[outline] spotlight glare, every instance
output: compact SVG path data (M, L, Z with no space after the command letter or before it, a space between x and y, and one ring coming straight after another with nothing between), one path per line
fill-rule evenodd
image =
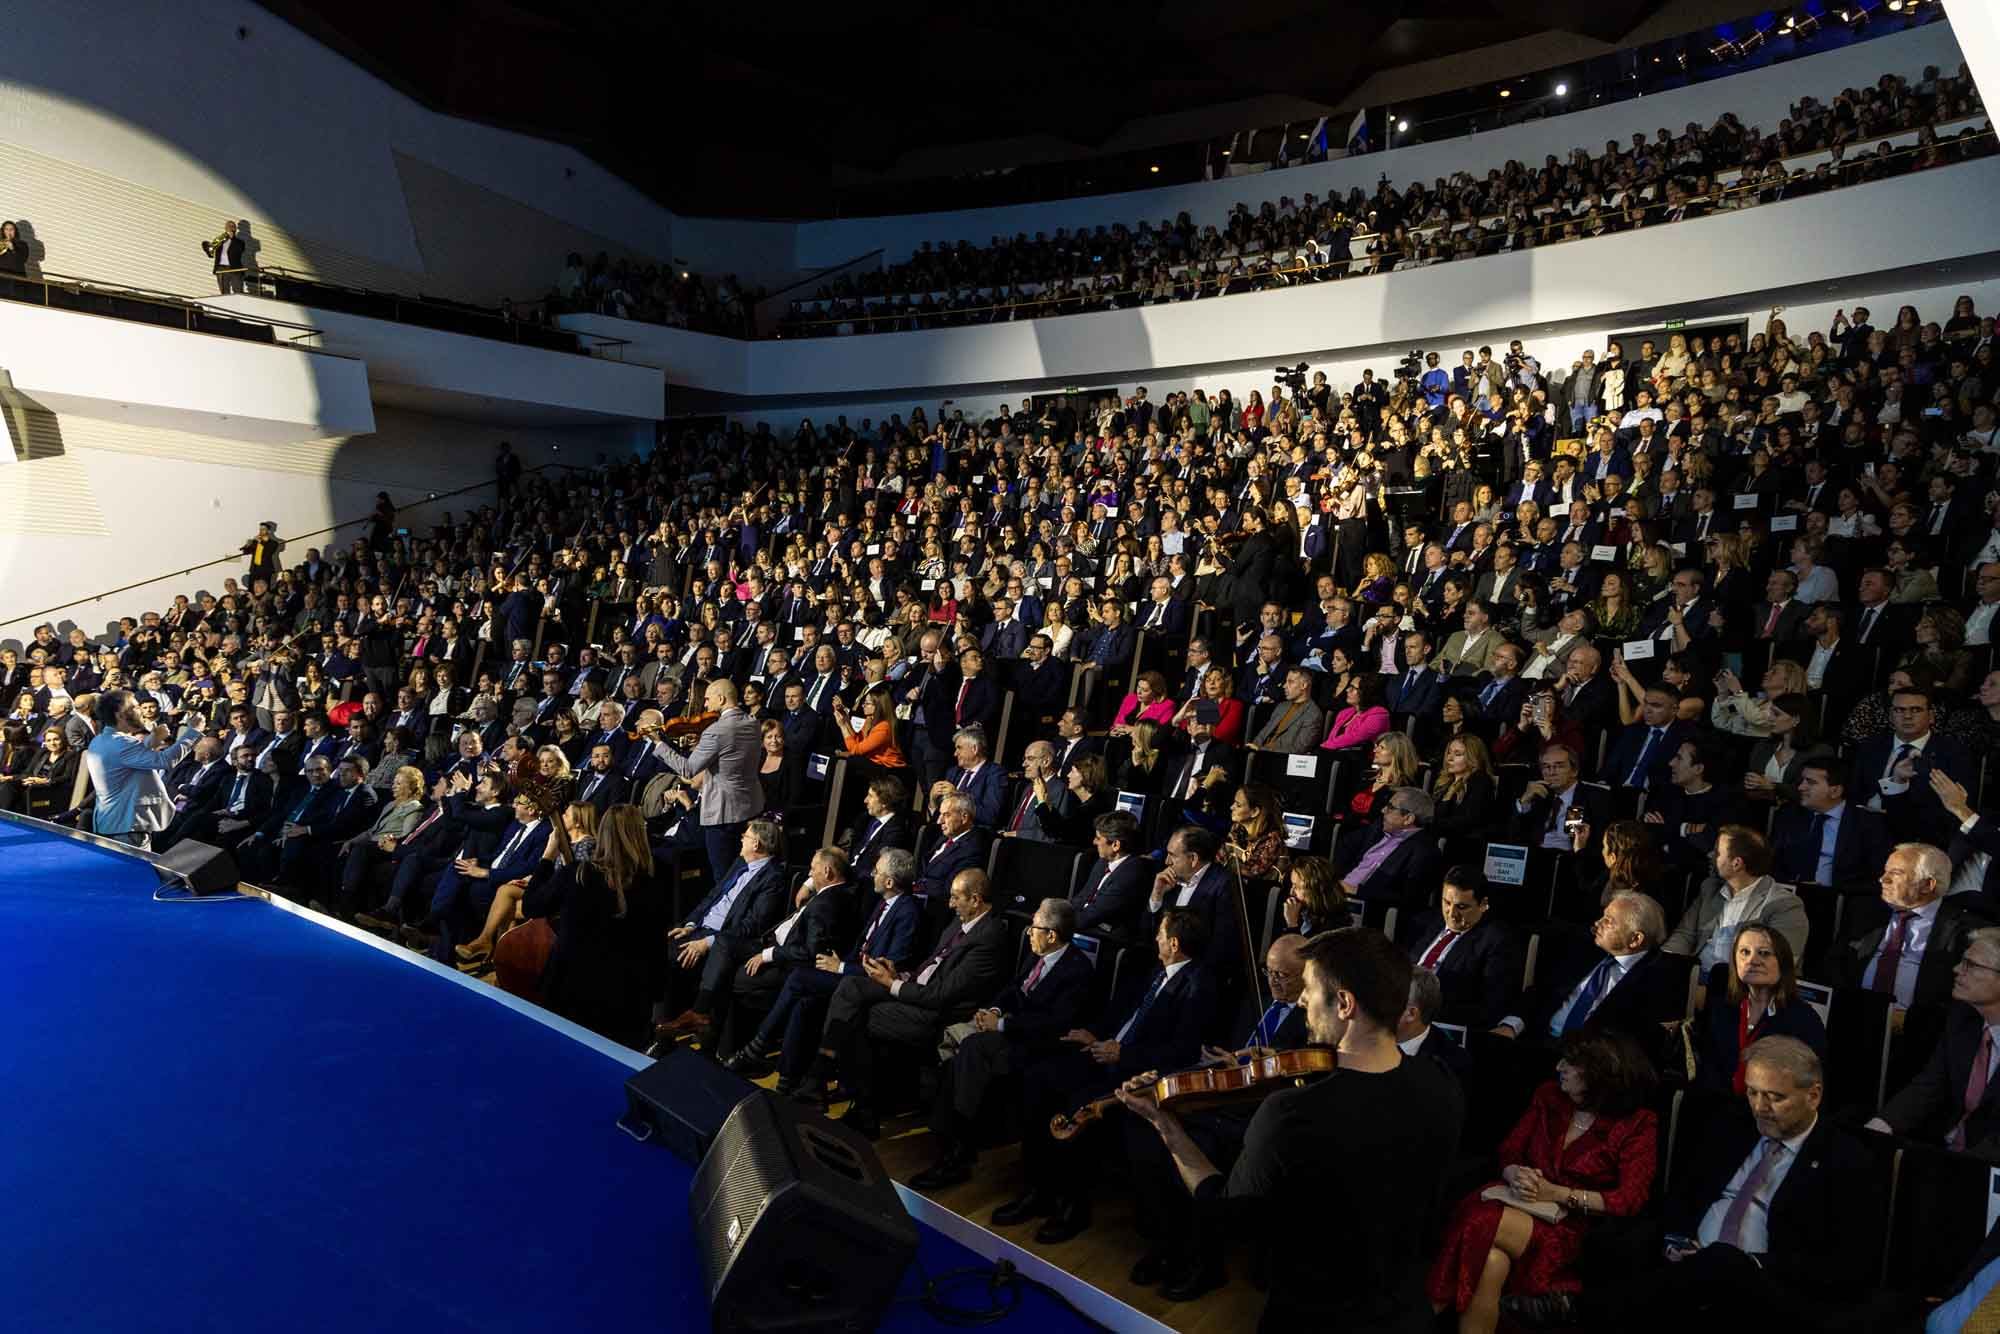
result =
M1555 95L1559 97L1566 96L1568 91L1568 86L1566 82L1560 82L1555 85Z
M1509 89L1503 88L1499 90L1499 97L1503 98L1507 98L1511 96L1511 90Z
M1409 127L1408 120L1398 120L1396 127L1399 132L1407 131Z

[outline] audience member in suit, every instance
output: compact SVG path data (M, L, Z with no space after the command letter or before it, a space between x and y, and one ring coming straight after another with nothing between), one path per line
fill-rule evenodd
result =
M1436 1020L1486 1032L1517 1008L1525 964L1525 943L1511 925L1492 913L1488 886L1478 866L1460 865L1446 872L1440 896L1440 911L1417 915L1402 933L1413 963L1420 969L1435 972L1443 995L1435 1016Z
M1441 706L1444 683L1443 675L1428 666L1423 659L1429 652L1429 641L1419 632L1413 631L1403 636L1403 649L1409 656L1410 665L1397 675L1386 678L1384 682L1384 700L1391 713L1424 717L1433 716Z
M662 764L684 778L706 773L699 795L699 826L713 872L719 880L729 863L729 852L746 822L765 808L758 770L763 754L760 725L739 707L737 686L725 679L708 682L704 692L704 708L719 717L703 731L693 750L686 755L659 737L659 724L642 725L640 732Z
M1026 933L1030 952L1021 976L967 1022L947 1028L946 1041L957 1040L950 1059L943 1065L930 1121L940 1149L932 1166L911 1179L917 1189L932 1190L969 1180L976 1162L976 1141L981 1112L996 1084L1059 1049L1061 1036L1077 1027L1092 982L1093 964L1081 948L1073 948L1076 914L1068 899L1043 898Z
M1825 1085L1820 1060L1806 1044L1788 1036L1762 1038L1745 1053L1746 1086L1753 1125L1733 1114L1701 1136L1687 1171L1676 1171L1664 1213L1666 1240L1658 1266L1634 1273L1629 1267L1574 1294L1556 1293L1502 1297L1501 1314L1531 1328L1581 1327L1592 1331L1689 1330L1714 1320L1734 1321L1747 1312L1781 1313L1798 1328L1835 1328L1879 1272L1881 1236L1871 1221L1887 1212L1881 1175L1854 1136L1820 1114Z
M813 1057L829 1001L843 979L862 976L866 960L884 961L899 970L909 968L916 956L923 915L920 901L911 893L916 877L915 860L907 848L887 847L876 857L872 881L875 897L850 948L837 953L829 949L815 956L810 965L787 969L777 995L752 1038L727 1058L726 1067L751 1079L771 1073L773 1057L779 1058L777 1092L790 1097Z
M941 797L935 821L936 837L926 846L922 846L915 893L929 904L942 904L956 876L963 870L981 868L985 865L988 849L986 834L973 823L973 800L967 793L954 790Z
M1732 957L1707 970L1704 1002L1692 1025L1696 1086L1740 1097L1745 1092L1741 1053L1757 1039L1777 1035L1798 1038L1824 1059L1827 1046L1825 1027L1815 1008L1799 995L1796 957L1786 934L1754 916L1748 916L1732 932Z
M1126 943L1141 938L1147 901L1159 866L1141 854L1138 819L1126 811L1114 810L1096 817L1092 842L1098 856L1070 899L1077 912L1076 931Z
M1594 644L1582 644L1569 653L1565 670L1553 686L1567 716L1576 721L1588 737L1607 730L1616 718L1616 689L1602 669L1602 654Z
M1312 699L1313 674L1304 667L1292 666L1286 672L1283 689L1284 699L1270 707L1266 719L1249 748L1292 754L1309 754L1326 735L1327 726L1324 713Z
M1052 735L1068 698L1072 674L1072 665L1053 656L1053 642L1047 634L1038 632L1029 639L1023 653L1020 666L1013 674L1012 683L1016 698L1016 722L1039 735Z
M154 851L162 851L186 836L189 829L202 821L229 792L235 769L228 761L221 742L210 736L198 741L181 767L177 766L178 779L169 783L175 811L166 829L153 840Z
M1991 1164L2000 1164L2000 1080L1991 1079L1996 1025L2000 1025L2000 928L1982 927L1968 933L1963 959L1954 971L1951 999L1941 1038L1914 1080L1891 1096L1880 1115L1867 1123L1870 1129L1907 1136L1975 1156Z
M576 800L594 806L601 817L608 808L625 800L626 792L624 780L616 768L617 757L610 745L600 742L592 746L588 767L576 780Z
M1942 803L1953 818L1961 822L1947 852L1961 876L1966 875L1975 864L1974 859L1983 854L1986 859L1984 874L1979 885L1963 884L1956 886L1962 890L1978 888L1989 915L2000 911L2000 825L1973 810L1968 791L1941 772L1933 771L1930 780Z
M1774 811L1771 840L1774 853L1774 876L1787 883L1824 885L1846 890L1875 884L1891 847L1884 817L1846 800L1845 770L1830 753L1808 754L1800 764L1796 790L1799 801L1783 803Z
M1744 921L1765 922L1786 937L1794 955L1804 957L1808 942L1808 920L1804 903L1794 891L1775 882L1768 872L1772 857L1765 837L1747 826L1728 823L1718 831L1713 859L1714 873L1702 882L1682 917L1661 947L1668 952L1697 958L1703 971L1733 959L1735 924Z
M1436 974L1421 968L1412 968L1408 1003L1397 1025L1396 1037L1399 1048L1410 1058L1432 1061L1446 1069L1462 1088L1472 1076L1474 1065L1472 1056L1460 1039L1436 1026L1442 1003L1442 989Z
M1176 909L1195 913L1202 920L1210 945L1207 956L1211 981L1233 980L1243 971L1236 965L1243 951L1233 875L1215 861L1222 841L1219 835L1198 825L1182 825L1169 835L1165 847L1165 864L1153 878L1144 921L1146 935L1155 938L1163 913Z
M758 949L763 938L788 912L789 894L780 827L772 821L760 819L748 822L739 838L739 857L685 920L667 933L678 972L670 983L670 995L707 992L711 1002L728 983L735 967ZM690 1005L656 1027L656 1044L671 1045L677 1038L705 1026L706 1010L699 1013ZM711 966L719 950L730 961Z
M872 882L877 860L886 849L898 848L908 851L915 847L917 835L916 819L909 809L909 792L902 778L888 774L880 774L870 780L863 796L863 811L854 824L840 839L850 858L850 872L857 881Z
M1077 1028L1061 1036L1064 1047L1025 1069L1022 1094L1023 1158L1027 1192L997 1209L992 1222L1006 1227L1047 1215L1035 1238L1044 1245L1072 1238L1090 1225L1095 1153L1088 1151L1097 1134L1089 1129L1065 1141L1056 1140L1049 1129L1052 1117L1070 1114L1093 1099L1108 1096L1125 1081L1144 1071L1170 1071L1187 1067L1198 1055L1213 995L1199 962L1208 942L1198 916L1180 909L1165 913L1153 942L1160 964L1142 991L1128 999L1113 998L1101 1022L1090 1028Z
M796 1096L803 1102L824 1104L828 1080L838 1070L842 1088L852 1098L842 1123L872 1139L878 1134L883 1094L876 1074L883 1058L934 1060L937 1043L948 1025L968 1021L977 1010L988 1007L1009 974L1008 959L1014 932L1005 916L993 910L991 884L983 869L962 870L950 883L949 902L953 917L928 959L905 972L880 959L864 958L861 976L844 977L831 998L817 1054Z
M1836 986L1855 986L1892 993L1897 1007L1939 1007L1951 996L1953 968L1974 928L1989 925L1982 914L1981 895L1945 895L1954 874L1950 859L1937 847L1905 843L1891 850L1880 874L1882 911L1872 911L1860 900L1850 901L1843 931L1847 938L1834 944L1819 975Z
M697 1037L705 1050L714 1050L719 1031L732 1015L732 1003L746 991L769 1002L783 982L783 972L844 948L851 933L855 904L846 882L847 855L838 848L822 848L812 856L802 901L780 906L781 916L754 938L718 929L702 962L699 985L690 1007L658 1030L658 1037ZM781 863L775 875L782 895L785 878Z
M1620 730L1608 752L1600 776L1608 786L1649 790L1667 776L1668 763L1681 743L1692 736L1693 729L1677 719L1678 691L1663 681L1646 688L1641 699L1639 719Z
M1055 747L1045 739L1029 743L1023 757L1023 776L1025 781L1009 815L999 831L1003 837L1015 837L1038 842L1054 842L1054 835L1042 816L1051 808L1060 809L1067 799L1067 784L1055 774Z
M1579 768L1576 754L1564 745L1549 745L1539 753L1540 779L1527 784L1516 804L1512 827L1512 841L1530 846L1582 853L1587 861L1597 855L1603 832L1613 815L1608 795L1601 789L1583 785L1578 780ZM1581 813L1583 841L1579 843L1567 825L1572 811Z
M1196 811L1215 819L1224 815L1231 800L1240 770L1237 748L1215 738L1215 730L1220 713L1211 700L1196 705L1187 724L1188 745L1171 768L1163 794L1171 806Z
M274 789L272 779L257 771L257 753L251 746L239 746L232 757L232 762L212 801L198 808L191 807L177 816L167 832L169 842L191 839L207 843L217 843L221 822L232 821L234 828L246 830L260 826L268 815Z
M327 827L335 803L343 797L340 789L331 782L335 766L322 756L308 762L304 771L307 786L291 801L271 811L262 825L236 845L234 851L247 879L260 883L278 878L286 868L284 855L295 842L302 847L313 835L315 824L323 832ZM289 857L293 868L297 863L297 852Z
M986 654L975 648L969 648L959 659L960 676L956 691L952 714L954 734L976 729L985 738L997 737L1003 702L1003 691L990 672Z
M1625 1031L1645 1041L1658 1032L1661 1024L1684 1017L1688 973L1657 946L1666 936L1665 916L1658 902L1643 893L1627 892L1614 896L1593 928L1594 950L1574 952L1571 957L1538 962L1537 982L1523 994L1520 1013L1503 1017L1495 1032L1537 1043L1551 1044L1589 1024Z
M1054 773L1066 779L1071 766L1084 755L1101 755L1105 752L1103 738L1087 734L1088 718L1086 711L1081 708L1071 708L1062 711L1056 724Z
M1006 779L1000 765L991 759L989 736L982 728L964 728L954 733L952 739L954 762L931 788L931 800L934 804L946 793L955 790L965 794L973 805L975 823L985 830L997 829L1001 823L1006 804L1005 799Z
M1380 825L1361 825L1339 841L1334 855L1334 871L1344 894L1412 909L1427 900L1439 873L1439 854L1435 835L1427 832L1436 812L1434 799L1420 787L1390 788L1382 805Z
M552 822L525 791L515 793L511 805L512 818L493 840L489 856L462 855L439 874L432 895L426 925L438 932L430 951L440 962L451 963L456 959L456 947L473 939L482 929L500 886L533 878L539 870L544 851L552 835Z
M1965 743L1933 731L1934 701L1928 689L1912 687L1890 692L1892 734L1865 740L1857 749L1847 792L1852 803L1885 813L1891 838L1904 842L1924 842L1941 848L1949 845L1960 821L1953 820L1927 778L1930 771L1940 768L1961 787L1974 786L1979 766Z

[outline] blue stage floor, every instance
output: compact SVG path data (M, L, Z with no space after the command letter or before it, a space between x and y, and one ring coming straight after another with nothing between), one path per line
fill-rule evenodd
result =
M709 1325L686 1201L692 1168L617 1131L628 1064L475 988L260 899L155 903L156 872L137 860L13 823L0 823L0 1083L7 1105L0 1141L0 1329L36 1334L70 1331L418 1332L697 1330ZM1095 1327L1046 1294L1030 1291L1006 1326L1057 1332ZM930 1273L985 1261L927 1225L918 1263ZM893 1309L885 1330L943 1328L915 1304Z

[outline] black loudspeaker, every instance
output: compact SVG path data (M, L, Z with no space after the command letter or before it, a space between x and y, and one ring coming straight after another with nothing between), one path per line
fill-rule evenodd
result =
M689 1196L695 1237L706 1279L715 1331L837 1331L857 1334L877 1328L918 1248L918 1230L868 1140L839 1125L758 1088L735 1107L697 1171Z
M239 870L230 853L224 849L189 839L180 841L154 858L156 866L164 873L177 877L184 877L193 894L202 895L235 892L241 879Z
M692 1166L699 1164L719 1135L730 1112L755 1089L753 1085L688 1047L677 1047L664 1058L627 1079L628 1111L618 1124L636 1139L662 1144Z

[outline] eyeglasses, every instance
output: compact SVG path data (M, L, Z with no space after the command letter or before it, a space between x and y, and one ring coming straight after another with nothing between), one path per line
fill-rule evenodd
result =
M1026 929L1030 931L1046 932L1053 933L1055 928L1037 923L1031 923Z
M1968 955L1960 958L1954 967L1977 969L2000 975L2000 967L1975 960Z

